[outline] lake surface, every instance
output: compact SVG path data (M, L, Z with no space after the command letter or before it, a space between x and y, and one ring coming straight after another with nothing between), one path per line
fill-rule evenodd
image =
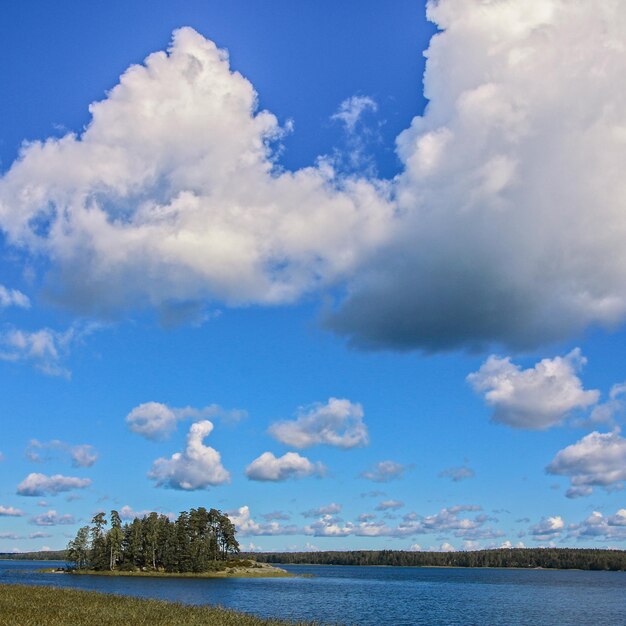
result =
M317 620L324 623L358 624L363 626L456 625L463 626L506 625L613 626L626 624L626 573L570 571L328 566L283 566L295 574L312 574L314 578L266 579L202 579L124 578L36 573L37 568L61 566L65 563L33 561L0 561L0 583L13 583L47 585L170 600L193 604L216 604L261 616Z

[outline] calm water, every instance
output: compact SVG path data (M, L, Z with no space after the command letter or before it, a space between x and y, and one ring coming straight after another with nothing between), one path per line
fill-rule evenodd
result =
M42 584L177 601L193 604L217 604L262 616L298 619L316 619L322 622L367 625L506 625L613 626L626 625L626 572L545 571L334 566L284 566L290 571L300 574L313 574L315 578L271 579L176 579L124 578L38 574L35 570L42 567L53 567L58 564L49 562L0 561L0 583Z

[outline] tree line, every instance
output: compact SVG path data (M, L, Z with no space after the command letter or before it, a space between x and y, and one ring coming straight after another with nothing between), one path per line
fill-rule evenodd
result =
M230 556L239 553L239 548L235 528L228 516L215 509L200 508L181 512L175 521L171 521L168 516L152 512L142 517L136 517L129 523L123 523L118 512L113 509L110 514L110 524L103 512L96 514L89 525L80 528L75 538L68 543L65 559L73 569L137 571L144 570L175 572L203 572L219 568L218 562L227 560Z
M626 551L622 550L559 548L502 548L502 549L450 552L420 552L391 550L369 551L346 551L254 553L255 560L262 562L289 564L355 565L376 565L399 566L442 567L538 568L626 571Z

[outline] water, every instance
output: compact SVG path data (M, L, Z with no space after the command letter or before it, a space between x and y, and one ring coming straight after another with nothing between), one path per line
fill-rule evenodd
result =
M283 566L295 574L312 574L315 578L259 579L180 579L79 576L36 573L37 568L54 567L64 563L27 561L0 561L0 583L51 585L170 600L193 604L216 604L262 616L295 619L315 619L325 623L359 624L365 626L452 625L561 626L609 626L626 625L626 573L568 571L328 566Z

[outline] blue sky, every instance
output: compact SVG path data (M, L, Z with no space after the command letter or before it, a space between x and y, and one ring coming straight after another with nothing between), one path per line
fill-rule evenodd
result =
M626 439L622 436L626 294L624 150L623 10L606 1L593 10L585 2L443 0L427 7L420 1L274 2L152 2L91 4L22 2L1 8L0 193L0 375L4 384L0 402L0 551L59 548L98 510L178 512L191 507L214 506L233 515L244 549L468 549L505 545L625 546Z

